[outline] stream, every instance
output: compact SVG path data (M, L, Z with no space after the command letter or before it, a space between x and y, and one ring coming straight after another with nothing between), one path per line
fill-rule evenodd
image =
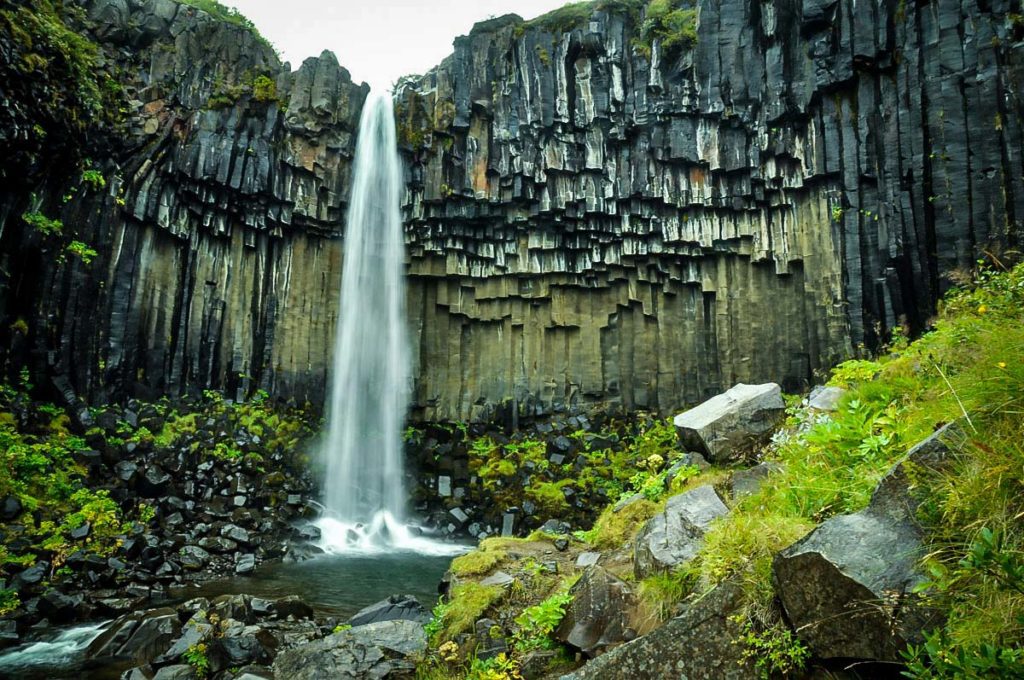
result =
M395 594L413 594L429 611L438 600L437 585L450 563L451 556L426 555L407 552L393 552L363 555L325 556L297 564L272 563L260 566L251 576L229 578L171 590L171 604L199 597L213 598L227 594L248 594L269 600L297 594L313 607L318 617L333 617L343 622L361 609ZM50 629L33 640L0 653L0 678L17 678L21 680L105 680L118 678L124 668L117 664L94 668L87 667L84 655L90 643L101 633L108 621L61 629ZM151 606L166 604L155 602Z

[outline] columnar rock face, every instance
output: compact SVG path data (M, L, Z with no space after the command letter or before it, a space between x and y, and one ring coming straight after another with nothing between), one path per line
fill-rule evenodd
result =
M340 241L356 127L367 87L355 85L330 53L308 60L292 73L254 33L170 0L91 0L84 5L107 60L118 63L129 106L127 139L108 159L93 159L106 177L106 187L90 189L73 177L71 186L43 186L38 207L12 194L0 196L5 278L0 284L5 314L31 323L31 347L9 357L13 365L29 356L40 372L67 377L79 393L101 398L134 393L179 393L217 387L242 394L258 388L316 403L323 398L338 305L341 254ZM33 210L64 221L64 230L100 252L90 264L62 255L62 247L27 229L18 230L22 210Z
M821 0L699 0L695 47L669 56L655 43L648 59L637 46L642 16L600 9L625 3L595 3L592 16L563 31L510 16L479 24L440 67L400 88L399 120L409 161L410 188L406 203L420 366L416 397L423 417L472 417L503 397L533 409L598 400L663 410L709 397L735 382L779 381L792 389L861 343L875 343L903 320L920 329L953 270L970 265L982 249L1015 241L1024 204L1021 172L1021 26L1007 18L1015 3Z
M409 310L416 350L415 419L485 419L504 403L527 414L596 402L664 412L711 397L733 383L775 381L792 390L863 343L872 344L903 320L920 330L953 272L972 263L981 252L1016 244L1024 208L1021 131L1022 27L1016 0L905 2L898 0L697 0L694 45L673 53L642 43L643 2L596 2L591 17L557 26L507 16L478 25L437 69L403 84L396 97L408 179L405 209L410 265ZM56 177L29 193L0 188L0 346L8 376L25 364L94 399L219 388L242 394L262 387L280 396L322 402L337 309L340 253L354 134L365 93L328 52L291 73L253 32L170 0L85 0L92 30L126 91L129 128L121 147L93 160L108 180L102 189ZM64 241L42 236L18 218L29 210L64 221ZM72 237L98 250L89 265L64 250Z

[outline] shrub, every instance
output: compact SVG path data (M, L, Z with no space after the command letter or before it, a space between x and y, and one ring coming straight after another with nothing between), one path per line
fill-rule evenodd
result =
M38 212L27 212L22 215L22 219L26 224L45 236L57 235L62 233L64 224L59 220L50 219Z
M80 241L74 240L66 247L67 252L77 257L86 265L91 264L92 260L98 255L97 251Z

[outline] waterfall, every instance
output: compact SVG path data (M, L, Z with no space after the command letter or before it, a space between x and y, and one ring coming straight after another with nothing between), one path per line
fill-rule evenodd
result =
M371 551L396 547L436 553L435 545L414 535L405 523L401 432L407 408L410 379L410 358L405 317L404 240L400 211L402 185L392 104L388 95L370 95L363 107L357 140L352 191L346 225L340 306L334 352L325 449L326 471L324 495L325 517L318 522L322 533L321 547L330 552Z

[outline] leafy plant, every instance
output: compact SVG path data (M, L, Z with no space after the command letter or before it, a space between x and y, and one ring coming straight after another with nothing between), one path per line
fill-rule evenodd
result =
M92 260L98 255L97 251L93 249L86 244L80 241L74 240L66 247L66 251L78 257L85 265L91 264Z
M742 628L741 637L734 642L743 646L742 657L747 660L753 661L755 668L763 679L775 677L792 677L803 670L810 656L809 650L792 631L781 623L777 623L763 630L757 630L751 622L740 616Z
M202 643L198 643L189 647L182 655L182 659L193 668L196 676L199 680L202 680L208 677L210 669L210 662L207 653L207 646Z
M567 605L572 601L572 596L566 591L562 591L549 597L537 605L526 608L515 620L519 628L516 637L516 650L523 652L535 649L548 649L554 646L554 642L550 636L559 625L564 617Z
M22 219L26 224L45 236L57 235L62 233L64 224L59 220L46 218L46 216L38 212L27 212L22 215Z

